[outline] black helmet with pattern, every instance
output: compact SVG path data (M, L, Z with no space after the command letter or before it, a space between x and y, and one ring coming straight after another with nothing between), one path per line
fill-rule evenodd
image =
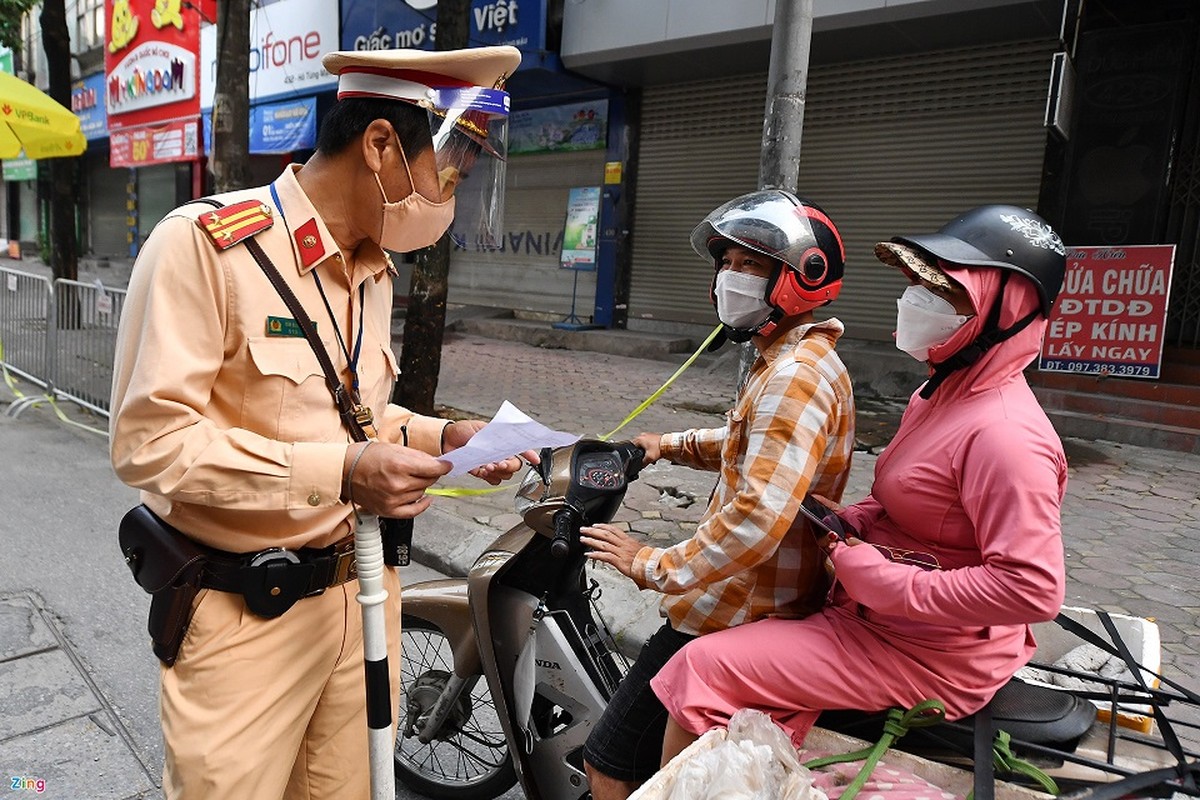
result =
M996 268L1002 271L1000 290L985 318L983 326L975 340L960 349L949 358L935 365L931 377L920 390L920 397L929 398L949 375L975 363L991 348L1015 335L1029 325L1039 315L1047 317L1062 285L1066 265L1065 248L1060 237L1044 219L1030 210L1011 205L992 204L977 207L959 214L933 234L893 237L892 242L914 247L952 265ZM1023 276L1035 284L1040 300L1039 306L1008 327L1001 330L999 323L1004 297L1004 285L1013 272Z
M1047 317L1062 285L1066 265L1065 250L1062 240L1047 222L1034 212L1016 206L993 204L981 206L959 214L933 234L893 237L892 241L916 247L952 264L967 266L993 267L1014 271L1031 280L1038 290L1043 314Z

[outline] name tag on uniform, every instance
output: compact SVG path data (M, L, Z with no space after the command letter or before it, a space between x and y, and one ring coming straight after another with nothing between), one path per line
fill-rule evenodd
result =
M269 337L295 337L304 338L305 334L297 321L292 318L272 316L268 316L266 322L266 335ZM317 323L313 322L314 331Z

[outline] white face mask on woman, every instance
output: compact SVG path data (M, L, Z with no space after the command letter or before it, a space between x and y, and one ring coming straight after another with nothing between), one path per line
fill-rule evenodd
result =
M450 227L453 221L455 209L455 200L453 196L441 203L434 203L416 190L408 163L401 146L397 142L412 191L408 196L397 202L389 202L377 172L375 177L383 197L383 212L382 225L378 243L384 249L402 253L411 252L435 244Z
M944 343L969 320L971 316L958 314L952 304L919 283L908 287L897 301L898 311L897 317L896 346L918 361L927 361L930 347Z
M767 277L759 277L751 274L725 269L717 273L714 290L718 316L722 323L734 329L751 330L766 321L772 309L764 299L768 281Z

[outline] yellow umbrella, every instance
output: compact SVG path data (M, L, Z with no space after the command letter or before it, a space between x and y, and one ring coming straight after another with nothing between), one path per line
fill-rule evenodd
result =
M87 143L81 131L79 117L27 82L7 73L0 72L0 158L15 158L23 151L28 158L35 159L80 155L85 151Z

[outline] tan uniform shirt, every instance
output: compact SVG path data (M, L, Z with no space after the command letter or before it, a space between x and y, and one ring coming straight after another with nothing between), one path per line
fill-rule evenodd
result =
M214 211L208 204L192 203L172 212L156 226L135 263L118 333L110 426L112 463L121 480L141 490L143 502L177 528L211 546L234 552L252 552L269 547L326 546L352 532L351 508L340 499L344 458L350 440L308 341L288 321L293 316L243 243L222 252L195 223L196 216ZM221 195L225 205L256 198L271 210L274 224L255 237L305 308L344 384L350 385L350 368L312 274L317 272L346 347L353 351L362 315L363 335L357 370L362 401L374 410L380 441L401 442L437 456L445 420L416 415L388 402L398 369L390 344L392 282L387 255L369 240L358 247L349 265L296 179L293 164L274 182L280 209L267 186ZM365 283L365 301L359 308L359 286Z

